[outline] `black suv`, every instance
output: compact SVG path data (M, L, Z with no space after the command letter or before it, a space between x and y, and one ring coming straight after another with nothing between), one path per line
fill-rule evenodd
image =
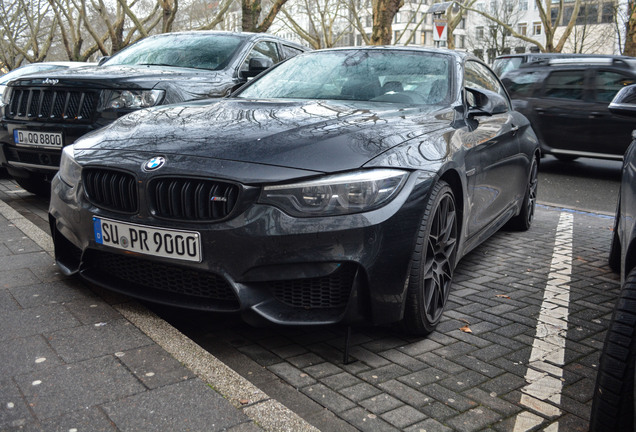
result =
M618 91L627 85L636 83L636 59L622 56L596 56L555 59L550 59L524 65L515 70L509 72L501 79L513 100L514 107L528 117L540 141L542 152L552 154L562 160L572 160L578 157L588 157L621 160L630 141L633 127L633 120L609 112L608 105Z
M58 169L62 148L86 133L104 126L125 114L141 108L192 100L226 96L253 77L276 63L304 52L306 48L267 34L216 32L199 31L162 34L143 39L111 57L102 59L99 65L79 71L45 72L12 81L3 98L5 102L3 120L4 133L0 134L2 150L0 160L17 182L28 191L40 194L48 194L50 186L49 181Z

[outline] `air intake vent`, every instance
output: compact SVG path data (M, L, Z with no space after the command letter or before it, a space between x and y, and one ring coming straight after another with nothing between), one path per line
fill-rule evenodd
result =
M86 195L91 202L98 207L119 212L132 213L137 212L138 202L138 197L135 178L130 174L114 170L92 168L88 168L83 171L83 181Z
M152 206L156 216L171 219L194 221L214 221L226 218L234 208L237 202L240 189L238 185L204 179L170 178L160 178L152 181L149 186L149 194Z

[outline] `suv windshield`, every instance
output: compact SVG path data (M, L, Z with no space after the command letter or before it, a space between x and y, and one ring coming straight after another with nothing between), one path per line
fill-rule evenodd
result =
M207 34L203 33L199 35L168 34L145 39L120 52L104 63L104 65L154 65L217 70L225 68L234 54L245 39L237 35Z
M438 104L448 101L450 92L450 68L451 59L448 55L414 51L364 50L334 50L336 51L314 52L297 56L275 68L270 72L247 87L237 96L243 98L257 98L334 99L415 104Z
M511 70L519 68L523 61L523 57L505 57L501 58L496 58L493 64L493 69L496 74L501 77L502 75Z

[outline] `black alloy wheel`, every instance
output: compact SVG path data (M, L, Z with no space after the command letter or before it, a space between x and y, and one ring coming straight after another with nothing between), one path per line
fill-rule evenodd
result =
M433 187L421 224L411 264L403 326L407 332L420 335L426 335L432 332L440 321L449 296L456 260L458 233L457 213L453 191L447 183L441 181Z
M635 399L634 394L634 374L636 359L636 268L629 274L622 289L609 326L600 360L596 383L594 391L589 430L593 432L610 431L617 432L634 430Z
M537 199L538 179L538 164L536 158L533 158L530 169L530 173L525 195L522 204L520 212L517 216L511 218L507 225L508 228L520 231L526 231L531 227L534 217Z

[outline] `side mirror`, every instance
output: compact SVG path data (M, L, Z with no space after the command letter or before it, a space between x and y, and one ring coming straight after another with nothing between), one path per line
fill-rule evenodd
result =
M110 59L110 56L103 56L105 57L101 57L98 62L98 66L100 66L104 63Z
M467 112L469 117L484 116L490 116L503 113L509 111L509 106L507 100L498 93L487 90L467 87L466 89L466 102L468 110Z
M611 102L608 107L610 111L614 114L633 117L636 117L636 84L622 88L617 94Z
M274 64L273 60L267 57L262 57L258 58L250 58L248 65L248 69L241 72L241 76L246 79L254 77L273 66Z

